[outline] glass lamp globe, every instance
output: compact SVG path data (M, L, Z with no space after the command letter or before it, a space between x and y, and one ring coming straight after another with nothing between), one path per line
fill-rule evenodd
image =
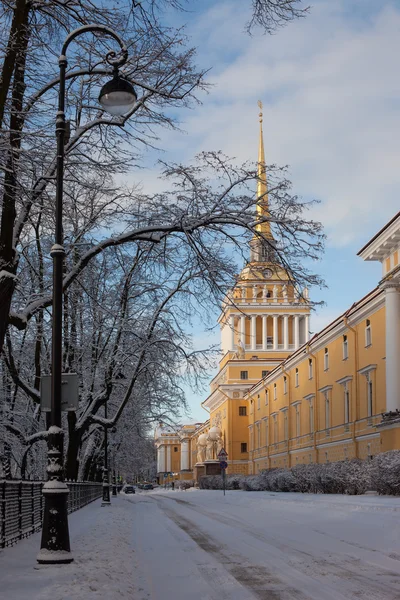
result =
M137 99L137 95L131 83L117 74L108 82L101 89L99 96L99 102L105 111L114 116L121 116L129 112L134 105Z

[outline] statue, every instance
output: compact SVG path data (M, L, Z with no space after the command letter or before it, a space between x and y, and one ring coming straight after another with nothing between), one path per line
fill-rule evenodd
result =
M197 463L202 463L205 461L206 457L206 452L207 436L206 434L202 434L198 437L197 444Z
M257 286L253 286L252 294L253 298L253 299L257 299L257 296L258 290Z
M223 437L221 431L216 442L216 455L218 456L219 453L222 449L224 445L223 442Z
M199 446L198 444L197 449L197 463L203 463L205 459L205 447L203 446Z
M262 292L262 296L263 300L264 300L269 297L268 294L269 296L268 288L266 284L263 288Z
M278 286L275 284L273 287L273 297L274 301L277 301L278 297Z
M241 293L242 299L246 299L247 291L246 293L246 288L244 287L242 288L241 289Z
M305 287L303 291L303 296L305 300L306 298L306 301L309 297L309 291L307 287Z
M245 357L245 348L243 342L239 339L236 346L237 349L235 354L235 358L240 359L246 358Z
M282 289L282 293L284 300L287 300L288 294L288 289L286 284L284 284Z
M206 460L213 460L214 458L214 442L210 439L208 437L207 441L206 452Z

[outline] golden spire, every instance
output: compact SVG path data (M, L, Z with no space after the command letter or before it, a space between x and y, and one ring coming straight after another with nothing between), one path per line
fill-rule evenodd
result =
M256 203L257 217L261 218L269 216L268 205L268 190L267 183L265 159L263 135L262 123L263 121L263 115L262 110L263 106L261 101L258 101L258 105L260 109L259 117L260 127L259 143L258 162L258 169L257 176L258 174L257 189L257 205ZM269 221L267 221L256 226L256 229L266 237L273 238Z

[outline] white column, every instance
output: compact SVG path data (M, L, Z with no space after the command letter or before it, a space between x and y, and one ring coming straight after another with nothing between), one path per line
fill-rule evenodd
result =
M230 320L231 338L231 345L230 343L231 348L229 348L233 351L235 348L235 343L234 339L235 335L235 317L234 315L230 315Z
M166 469L169 473L171 470L171 445L168 445L167 448L167 464Z
M305 315L304 320L305 318L305 340L303 341L308 342L309 340L309 315Z
M278 315L273 315L273 349L276 350L278 349Z
M245 315L241 315L240 320L240 330L241 340L243 344L243 347L245 347L245 342L246 338L245 334L246 328L246 317Z
M255 315L251 315L251 348L252 350L256 350L256 322L257 316Z
M263 315L262 318L262 344L263 350L267 350L267 315Z
M181 470L189 470L189 440L186 439L181 441Z
M294 320L294 341L295 349L298 349L300 345L300 332L299 315L295 315Z
M400 348L400 295L399 286L393 283L388 283L383 286L385 290L386 333L386 412L393 411L400 408L400 370L399 366Z
M157 450L157 473L161 472L161 447L158 447Z
M161 446L159 449L160 453L160 467L159 472L164 472L165 470L165 446Z
M284 339L283 343L284 345L284 349L287 350L289 349L289 336L288 321L289 317L288 315L284 315L283 330L283 335Z

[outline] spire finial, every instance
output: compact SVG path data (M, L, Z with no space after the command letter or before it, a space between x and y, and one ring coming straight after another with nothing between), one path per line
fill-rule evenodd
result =
M259 217L264 217L269 216L268 203L268 192L266 172L265 157L264 150L263 129L262 125L263 121L263 105L261 100L258 101L258 106L260 110L259 115L260 128L259 137L258 168L257 197L257 213ZM261 232L267 237L271 238L272 235L269 221L266 221L256 227Z

